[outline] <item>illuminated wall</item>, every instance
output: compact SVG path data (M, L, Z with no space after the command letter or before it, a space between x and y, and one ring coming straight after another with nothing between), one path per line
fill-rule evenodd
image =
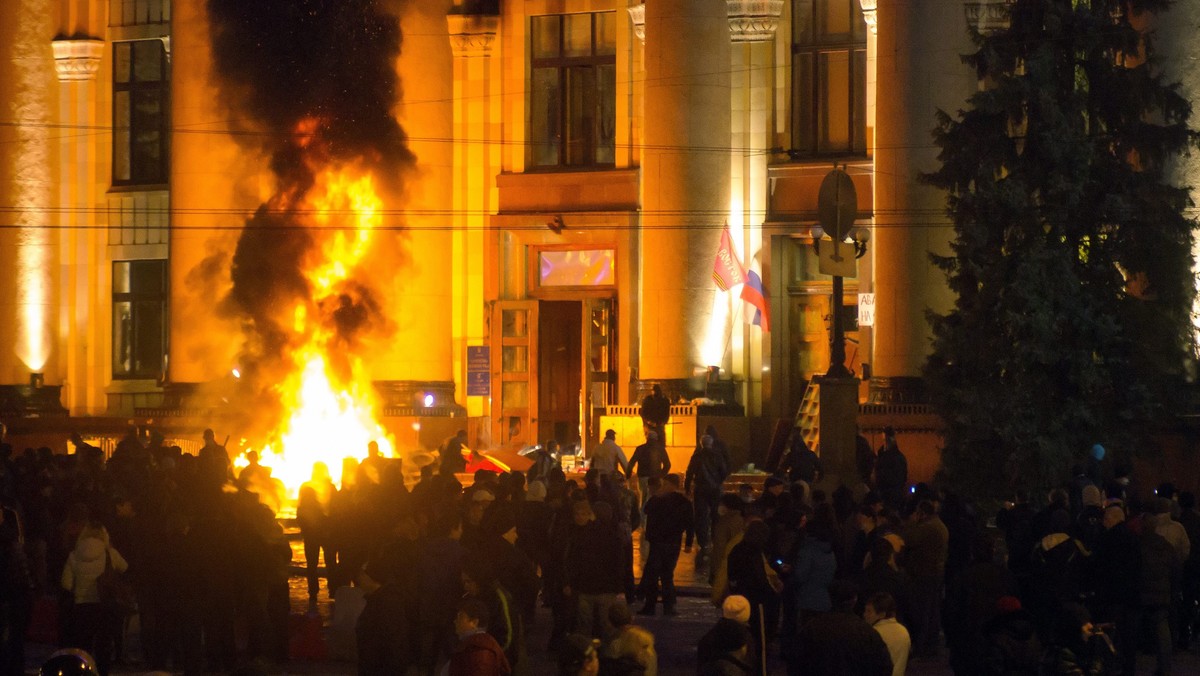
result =
M0 353L0 384L27 384L30 372L47 372L47 380L53 384L60 376L52 359L56 341L57 215L52 212L56 163L51 141L56 101L54 63L50 43L55 33L56 5L49 0L14 0L0 4L0 105L6 125L0 130L0 142L5 150L0 171L0 200L4 208L0 219L4 227L0 235L0 268L7 272L0 285Z

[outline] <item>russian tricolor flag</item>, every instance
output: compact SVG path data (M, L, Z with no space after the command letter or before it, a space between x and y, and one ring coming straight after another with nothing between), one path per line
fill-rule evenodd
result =
M769 332L770 315L768 301L761 278L755 271L751 270L747 272L747 278L743 286L740 298L756 308L751 323L760 326L764 332Z

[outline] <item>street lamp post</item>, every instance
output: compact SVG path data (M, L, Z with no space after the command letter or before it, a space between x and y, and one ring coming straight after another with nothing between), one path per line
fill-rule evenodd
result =
M858 215L857 196L852 180L845 171L835 168L823 179L818 196L818 225L813 228L812 235L821 273L832 276L830 365L825 375L819 377L819 451L825 471L843 485L854 485L856 467L854 454L857 425L859 380L845 365L845 330L843 312L844 277L857 275L856 261L866 253L869 232L866 228L853 226Z

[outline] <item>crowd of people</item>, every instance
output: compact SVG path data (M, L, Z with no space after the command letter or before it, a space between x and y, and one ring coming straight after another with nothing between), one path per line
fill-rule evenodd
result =
M320 463L300 491L296 517L304 544L310 602L352 587L362 601L353 637L359 674L528 674L531 653L549 650L564 674L657 674L655 638L634 617L678 614L674 574L681 556L693 555L697 573L707 577L719 618L696 646L696 673L701 676L788 674L904 675L908 662L946 652L956 674L1132 674L1142 635L1153 636L1159 673L1170 674L1173 647L1191 641L1200 589L1200 557L1189 544L1200 532L1194 496L1162 485L1151 502L1137 500L1126 471L1105 483L1101 453L1039 505L1018 494L990 520L962 496L907 481L907 464L890 429L878 453L860 439L857 486L828 484L819 459L796 434L776 471L759 486L730 482L732 461L715 428L705 430L683 473L673 473L660 430L647 424L647 440L628 457L611 432L593 449L582 477L564 474L552 442L542 445L527 472L477 471L464 488L465 434L448 440L441 453L459 455L422 468L420 482L406 486L401 461L370 452L362 462L347 460L339 487ZM284 662L295 649L296 619L288 615L291 549L275 510L256 486L271 486L270 472L255 461L237 471L211 431L195 456L131 431L108 457L75 435L72 455L0 446L0 515L2 676L24 673L23 640L33 633L91 653L102 676L129 654L122 642L130 615L137 614L144 667L154 670L231 673L242 664ZM549 609L548 645L532 645L529 633L541 606Z

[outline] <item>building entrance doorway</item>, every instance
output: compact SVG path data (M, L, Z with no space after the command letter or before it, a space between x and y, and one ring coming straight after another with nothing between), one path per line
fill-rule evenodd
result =
M582 301L542 301L539 305L538 424L541 441L556 440L565 447L581 441L580 427L582 408L582 343L580 336L582 325Z
M550 300L496 301L492 315L492 396L493 440L510 447L527 446L553 439L565 447L579 443L583 448L598 435L595 425L607 405L614 403L616 336L615 302L610 298L585 298L577 300Z

